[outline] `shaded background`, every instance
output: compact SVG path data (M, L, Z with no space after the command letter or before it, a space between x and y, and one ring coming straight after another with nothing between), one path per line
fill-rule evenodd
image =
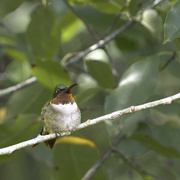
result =
M61 83L69 85L75 82L79 83L78 87L74 88L72 92L75 99L82 111L82 122L117 110L155 100L178 93L180 88L180 63L179 54L180 44L179 1L164 1L155 8L149 9L155 1L149 0L145 1L139 0L128 1L124 0L101 0L97 1L89 0L71 0L67 1L57 0L42 1L26 0L0 0L0 88L5 89L15 85L35 76L37 81L24 88L7 95L0 97L0 144L1 148L36 137L42 128L39 118L42 107L52 96L55 85ZM113 140L121 130L126 137L121 142L117 148L125 157L150 172L166 179L180 179L180 173L179 169L180 163L180 101L176 101L170 105L153 108L128 115L75 132L71 136L80 137L79 141L68 142L64 143L60 142L51 151L42 144L33 149L30 147L19 150L11 155L0 156L0 179L6 180L13 179L35 179L51 180L56 179L70 180L80 179L111 145ZM110 179L137 180L150 178L138 169L129 165L117 154L113 152L91 179ZM97 49L74 63L68 62L99 40L113 33L132 19L136 22L113 39L102 48Z

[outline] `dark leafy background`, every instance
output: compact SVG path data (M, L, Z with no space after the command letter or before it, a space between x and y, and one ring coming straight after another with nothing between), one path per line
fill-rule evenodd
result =
M179 1L164 1L154 9L146 9L152 5L152 0L143 1L139 0L128 1L124 0L101 0L97 1L89 0L71 0L67 1L79 14L98 37L95 39L78 16L72 12L63 0L45 0L41 1L25 0L0 0L0 88L4 89L17 84L33 76L37 77L37 82L0 99L0 144L1 148L36 137L41 128L39 119L42 106L52 97L54 85L61 83L69 85L75 82L79 83L78 87L72 91L74 97L82 111L82 122L117 110L155 100L178 93L180 89L180 61L179 57L180 43L180 20ZM121 128L126 137L116 149L147 171L162 177L167 180L180 180L180 174L180 102L176 101L172 105L162 106L124 116L120 118L93 126L74 133L71 135L84 139L88 143L80 144L75 141L71 143L58 143L52 151L41 144L34 149L30 147L20 150L9 156L0 156L0 179L7 180L13 179L26 180L30 179L39 180L64 179L73 180L81 178L109 147ZM116 179L131 179L135 180L150 179L144 175L137 170L123 162L120 156L112 154L95 174L93 180L105 179L109 180ZM68 62L68 58L76 55L95 43L100 39L110 34L127 22L130 17L140 21L106 44L107 55L103 49L97 49L75 63L64 67L63 62ZM109 61L108 54L111 58L114 65ZM117 76L115 78L114 66L117 72ZM90 146L91 142L96 146Z

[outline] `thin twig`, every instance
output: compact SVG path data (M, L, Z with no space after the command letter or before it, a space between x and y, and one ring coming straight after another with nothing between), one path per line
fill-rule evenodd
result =
M117 15L111 24L106 31L105 35L106 33L106 35L110 33L113 29L117 23L120 18L120 17L122 14L121 13L129 6L129 2L126 2L126 4L124 6Z
M150 8L154 8L162 2L162 0L154 0L153 5L152 3L152 7L151 5Z
M75 57L70 58L69 60L64 63L64 66L68 66L70 64L78 61L91 52L97 49L102 47L106 44L113 39L114 39L119 35L121 34L130 27L134 25L135 23L136 25L136 21L135 20L131 20L125 24L118 29L114 32L108 36L107 36L103 39L99 41L95 44L91 46ZM162 0L155 0L151 6L150 5L149 9L153 9L154 8L162 2Z
M162 66L161 71L165 69L176 57L177 53L176 55L176 52L174 52L170 59L168 59L166 63Z
M121 27L114 32L110 35L106 37L102 40L99 41L95 44L91 46L87 49L77 55L77 56L69 58L69 60L65 62L62 66L65 67L73 63L78 61L91 52L97 49L102 47L110 41L114 39L119 35L121 34L130 27L136 23L136 21L132 20L131 20ZM31 78L23 82L12 87L10 87L6 89L0 90L0 98L5 95L7 95L11 93L35 82L36 82L36 78L34 77ZM158 4L162 2L162 0L155 0L153 4L150 8L155 8ZM30 84L29 82L30 80Z
M95 44L91 46L82 52L77 55L77 56L70 58L62 65L66 66L70 65L68 64L74 63L80 60L85 56L91 52L97 49L102 47L109 42L114 39L119 35L121 34L130 27L136 23L134 20L132 20L128 22L120 28L118 29L110 35L99 41Z
M93 176L95 173L105 161L111 154L118 145L125 137L124 134L123 136L121 132L120 132L115 139L112 145L100 159L90 168L82 178L81 180L88 180L93 177Z
M82 58L91 52L103 46L113 39L116 38L119 34L123 33L123 32L134 24L135 24L135 21L133 20L131 21L130 21L120 28L113 33L102 40L99 41L95 44L91 46L87 49L84 51L80 53L76 56L71 57L71 58L62 64L63 67L65 67L80 60ZM7 95L24 87L33 83L37 81L38 80L34 77L31 78L21 83L11 87L4 89L0 90L0 98L5 95Z
M120 11L113 21L106 31L105 34L109 34L113 29L118 21L121 15L122 15ZM124 8L123 7L123 9L124 9Z
M30 85L35 82L37 81L36 77L31 77L33 78L30 78L26 80L25 81L20 83L16 85L5 89L1 89L0 92L0 98L3 96L13 93L13 92L23 88Z
M64 1L64 2L71 11L82 21L91 35L97 44L98 40L99 42L99 37L97 35L90 26L85 20L72 6L65 0ZM118 81L119 81L118 77L118 73L117 71L113 60L105 46L103 45L101 48L104 50L109 59L109 61L111 65L112 69L112 72L114 76L116 81L116 85L118 85Z
M119 74L118 73L114 62L108 51L106 47L104 45L103 49L108 57L109 59L109 61L111 65L112 69L112 73L114 77L116 82L116 86L118 86L119 80Z
M97 36L89 25L81 15L80 17L80 15L69 3L65 0L64 1L64 2L69 9L82 21L91 35L95 40L96 43L98 40L99 40Z
M130 160L125 157L121 152L114 149L113 152L119 155L122 160L131 167L135 168L137 171L143 174L148 175L158 180L164 180L164 178L160 177L149 172L144 169L137 164Z
M123 115L128 114L145 109L155 107L159 105L163 105L171 104L174 100L179 99L180 99L180 92L170 97L169 97L155 101L140 105L136 106L131 106L131 107L108 114L94 119L88 120L87 121L82 123L79 125L78 126L76 130L73 131L75 131L97 124L103 122L107 120L113 120L118 117ZM56 138L57 138L57 136L56 132L55 134L51 134L42 136L39 135L39 136L33 139L16 144L11 146L0 149L0 155L9 154L10 154L16 150L29 146L31 146L42 142ZM66 136L71 134L68 132L63 132L65 133L58 134L59 138L61 136Z

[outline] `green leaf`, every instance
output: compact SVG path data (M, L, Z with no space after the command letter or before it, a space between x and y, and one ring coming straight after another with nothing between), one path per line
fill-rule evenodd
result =
M157 84L158 76L158 64L157 57L155 56L150 56L152 57L148 57L140 58L132 62L128 68L127 68L122 77L118 88L114 89L106 99L105 105L105 109L106 113L110 113L114 111L120 110L128 107L131 106L144 103L152 94ZM125 126L124 133L128 135L129 135L135 131L140 121L141 121L146 117L142 114L138 112L136 115L136 113L129 115L117 118L115 121L109 124L107 122L107 128L111 136L117 134L119 131L120 125L122 122L124 127L125 124ZM123 121L123 120L128 121L123 123Z
M5 52L14 59L21 61L25 61L27 59L24 53L21 52L16 49L8 48L6 48Z
M156 136L156 140L158 141L165 146L171 146L178 150L179 154L180 152L180 145L179 147L180 141L180 128L176 126L164 125L160 125L162 126L158 126L158 128L154 129L154 132Z
M34 113L40 115L41 111L41 110L44 105L52 96L52 93L54 92L51 92L46 89L41 85L39 83L35 83L30 86L15 92L15 93L12 94L7 104L8 108L7 114L4 121L13 121L19 114L26 113Z
M148 9L143 12L142 17L141 24L148 29L156 40L159 40L160 43L162 41L163 27L163 22L161 16L160 17L157 11L153 9Z
M28 27L28 29L26 33L27 39L29 43L30 48L35 57L51 57L57 53L60 43L60 22L58 18L56 17L52 11L46 8L40 8L42 9L38 9L33 15L30 23Z
M130 11L131 16L134 16L140 11L144 8L146 8L152 3L149 1L136 0L132 0L132 2L131 0L128 7L129 13Z
M180 10L179 12L180 6L180 1L177 1L177 3L173 5L171 9L169 11L166 18L164 26L164 43L170 42L176 39L176 38L180 38L180 23L179 18L176 17L180 17Z
M108 97L106 98L105 109L107 113L126 108L130 106L139 104L143 103L150 97L154 90L157 84L158 78L158 61L157 56L149 56L151 57L146 57L140 58L132 62L131 64L126 70L123 75L119 84L119 87L112 91Z
M111 69L110 65L104 62L95 60L88 60L84 61L86 62L88 69L93 78L97 81L100 86L106 88L110 88L110 89L114 87L115 87L116 83L115 84L115 79L112 73L112 69Z
M79 105L80 105L92 98L94 95L102 91L102 88L90 88L88 89L83 91L77 94L74 98Z
M17 8L18 8L18 6L24 1L22 0L15 0L17 1L11 0L6 1L8 0L1 0L0 3L0 20L2 18L9 13L13 11Z
M97 151L94 149L89 147L73 145L59 144L57 144L55 149L54 156L54 171L55 179L67 179L72 180L70 179L77 180L82 178L82 177L96 161L98 157L97 155ZM103 175L101 170L95 173L97 174L92 178L95 180L103 179L105 178Z
M127 51L129 53L131 51L135 50L137 47L137 41L133 40L134 39L127 37L129 36L118 36L115 40L117 46L120 50Z
M155 125L162 125L167 124L172 126L179 127L180 129L180 123L179 119L180 115L179 110L179 105L178 103L174 103L169 106L159 106L150 110L151 114L150 113L151 117L148 121Z
M142 117L143 119L144 115L142 111L138 112L137 112L133 114L132 115L127 117L123 125L123 129L122 131L124 135L125 133L126 137L132 135L137 129L140 122L142 122Z
M16 10L10 13L3 18L3 21L5 24L10 30L16 34L23 34L27 29L27 27L31 19L31 17L30 17L33 10L35 8L39 5L36 3L23 2Z
M75 4L79 5L80 3L82 5L83 4L87 5L85 4L89 4L93 1L91 0L68 0L69 3L73 5Z
M121 11L122 7L119 3L112 0L107 1L101 0L97 0L99 1L94 1L93 3L94 7L95 7L99 10L103 12L112 14L117 13L119 13Z
M166 147L164 146L159 142L153 138L148 135L139 133L138 133L126 139L129 140L135 140L139 142L145 146L145 147L158 153L164 156L172 158L173 157L175 157L180 158L180 153L173 147Z
M65 84L70 85L71 83L71 81L68 74L65 70L60 64L59 62L56 62L46 58L47 59L36 59L34 63L35 63L35 67L32 70L34 76L36 76L38 81L45 86L50 89L53 90L56 85L59 84Z
M176 60L173 61L173 62L168 65L168 69L171 74L179 80L180 80L179 76L180 78L180 62L179 62Z
M175 171L174 172L175 167L174 158L173 160L167 159L165 156L164 159L161 155L161 157L157 154L152 151L145 154L139 158L136 159L136 163L141 167L147 171L152 173L152 174L156 175L162 178L158 178L160 179L164 179L169 180L174 179L172 180L177 180L179 179ZM173 166L171 168L171 161L173 162ZM154 180L156 179L151 177L152 179L150 180ZM177 168L179 167L178 165ZM167 163L164 163L165 162Z
M48 171L49 169L52 173L52 169L50 167L52 166L53 162L53 152L49 150L51 149L47 148L46 147L44 143L40 143L40 144L32 149L30 146L30 148L26 148L26 150L32 157L36 162L37 164L37 162L43 164L41 165L45 165L48 167ZM38 135L36 134L34 134L34 137ZM40 173L43 174L44 174L44 172ZM53 177L51 175L50 175L50 177ZM38 134L40 132L39 130ZM42 178L43 180L45 179L43 178ZM50 179L52 178L50 178L48 178Z
M32 137L32 133L36 127L37 123L37 121L36 121L39 116L40 115L32 114L20 114L12 121L6 121L2 124L0 126L0 135L1 141L0 143L1 147L4 146L6 146L20 142L20 141L24 141Z
M8 79L15 83L19 83L29 78L30 77L32 72L31 73L31 68L28 62L26 61L21 61L15 60L11 62L8 67L6 71L8 74Z
M104 13L95 8L90 7L92 6L87 6L84 8L78 8L78 12L79 12L86 22L88 22L88 24L92 26L94 31L97 32L104 32L108 30L106 29L110 27L108 26L113 22L114 18L114 15L110 14ZM121 22L117 24L119 25L117 26L119 26L123 23ZM92 15L93 13L93 17Z
M61 36L62 41L68 42L71 39L79 32L82 31L83 27L83 25L79 18L76 17L78 16L73 15L75 14L71 12L67 12L64 16L63 20L62 20L61 24L62 30L61 28L62 36L61 34L62 38Z

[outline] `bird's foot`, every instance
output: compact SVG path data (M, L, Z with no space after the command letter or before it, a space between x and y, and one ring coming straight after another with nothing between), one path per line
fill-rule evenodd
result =
M55 132L56 139L57 138L61 135L59 133Z

